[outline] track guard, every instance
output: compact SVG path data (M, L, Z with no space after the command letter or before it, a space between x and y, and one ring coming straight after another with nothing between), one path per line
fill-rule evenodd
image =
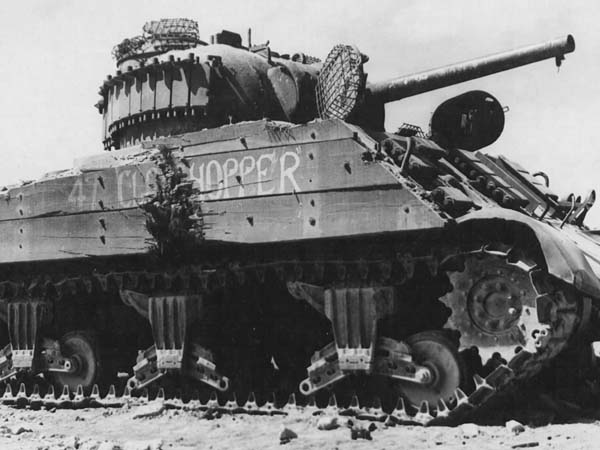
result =
M158 369L181 369L182 365L189 322L195 318L194 305L201 302L201 298L193 296L169 296L167 297L148 297L148 304L149 319L155 344L155 349Z
M362 371L369 373L373 371L374 352L377 336L377 324L380 319L391 314L394 309L394 289L390 287L376 288L363 288L326 289L324 299L324 305L325 315L332 323L340 370L345 371Z
M379 320L393 313L396 305L396 289L392 286L324 288L300 282L289 282L288 291L295 297L306 301L329 319L332 325L334 341L315 353L307 370L309 376L300 383L300 391L306 395L310 395L327 386L334 384L350 375L359 373L379 375L420 384L427 383L431 376L429 369L414 362L411 356L411 349L404 343L378 335L377 328Z
M188 335L189 327L203 316L203 297L198 295L176 295L151 297L134 291L122 290L121 297L123 301L149 320L151 326L154 343L150 348L139 352L136 364L133 368L134 376L129 379L128 384L131 389L140 389L164 376L170 371L177 371L196 379L216 389L223 391L228 389L229 381L227 377L222 376L217 372L211 352L198 344L190 341Z
M4 380L12 377L21 372L34 370L35 362L35 358L39 356L38 344L39 340L39 333L46 311L46 304L42 301L26 301L8 302L6 306L6 319L8 327L9 337L10 342L0 352L0 380ZM41 364L37 364L39 370Z
M60 344L57 340L44 337L41 333L42 324L48 319L47 302L39 300L22 300L6 303L6 320L8 327L10 343L0 350L0 382L26 372L34 374L45 372L61 372L70 373L74 371L76 362L71 358L62 354Z
M24 302L12 302L8 304L8 330L11 343L12 359L12 364L15 369L28 369L32 368L38 340L38 335L43 319L46 307L43 302L26 301Z
M500 208L487 208L466 215L456 220L459 226L481 227L483 230L491 222L501 223L506 222L507 226L516 225L521 225L532 231L540 246L549 274L573 286L580 291L592 297L600 298L600 281L594 274L582 251L560 231L545 223L511 210Z
M394 309L394 287L372 287L338 288L325 289L303 283L289 283L289 288L294 294L309 302L315 309L326 316L332 324L338 363L341 371L362 371L369 373L373 370L374 350L377 339L377 324L380 319L393 313ZM329 346L322 350L327 354L331 353Z

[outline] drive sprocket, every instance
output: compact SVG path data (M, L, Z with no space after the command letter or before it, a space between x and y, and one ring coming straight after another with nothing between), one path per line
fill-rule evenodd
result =
M452 312L445 327L460 331L460 350L476 347L483 364L493 365L510 362L522 350L530 354L547 353L545 358L550 359L564 347L569 336L575 331L578 320L576 296L570 294L569 289L557 289L557 284L534 258L523 251L504 244L492 243L475 250L452 256L451 269L447 273L452 289L440 299Z

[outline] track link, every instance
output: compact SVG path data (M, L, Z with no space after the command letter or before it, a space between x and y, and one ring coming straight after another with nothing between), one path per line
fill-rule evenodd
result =
M179 396L166 396L163 388L151 401L146 391L135 397L127 387L119 397L112 385L103 398L96 385L88 396L81 387L71 393L66 386L58 396L51 386L43 396L38 385L28 388L22 383L15 394L9 383L0 401L3 405L34 408L52 408L117 407L142 404L155 400L164 401L166 407L205 412L212 414L261 414L272 415L302 413L307 414L336 414L355 417L360 420L385 421L391 424L454 425L469 419L481 406L506 388L539 372L543 365L565 348L577 322L577 308L573 300L575 295L567 285L555 290L556 281L539 283L549 291L538 291L539 296L552 294L553 310L559 317L548 323L549 338L544 340L544 347L533 350L525 347L504 364L499 364L484 377L475 373L473 380L473 391L469 394L458 388L448 402L441 400L434 406L424 401L418 408L408 405L400 397L394 409L384 411L379 400L375 398L365 402L372 406L362 406L355 395L348 405L339 405L335 396L331 397L327 406L317 406L313 397L298 403L293 392L282 405L272 394L271 400L259 405L253 393L244 404L240 404L234 395L224 403L214 393L208 401L202 402L197 397L183 401ZM355 275L365 280L368 272L370 278L404 280L410 279L416 261L424 262L436 274L440 260L429 256L411 258L405 256L388 259L349 261L337 260L302 262L296 260L230 266L220 270L206 270L200 267L192 267L172 272L115 272L83 277L65 278L44 287L60 296L64 293L91 292L98 286L104 291L137 287L143 284L146 288L187 289L192 286L210 291L212 286L221 287L233 279L242 286L250 277L264 281L265 272L271 271L282 281L302 280L313 282L332 277L342 280ZM443 260L468 257L475 253L488 254L508 258L510 250L493 248L488 246L472 251L456 251ZM19 285L4 281L0 286L0 298L11 298L5 294L19 292ZM540 273L541 266L527 262L530 273ZM31 282L30 286L39 287L39 283Z
M296 402L296 396L292 393L284 403L279 403L272 393L268 401L259 404L254 393L250 393L247 400L243 403L238 402L234 393L228 401L220 401L215 390L208 400L201 401L198 395L194 395L185 401L179 396L166 396L164 389L160 388L155 396L150 397L146 389L138 396L134 396L129 388L125 388L121 395L116 395L116 388L112 385L105 395L101 397L98 386L94 386L90 395L85 395L81 387L71 393L66 385L60 394L56 393L51 385L43 396L38 385L34 385L30 393L22 382L17 392L13 393L12 387L9 383L0 399L3 405L17 408L46 409L118 408L139 406L153 402L162 402L167 409L179 409L187 411L204 412L214 417L239 414L258 415L291 415L295 414L314 415L336 415L353 417L359 420L385 422L390 424L437 425L448 425L460 422L460 414L475 407L469 400L477 393L481 393L481 388L468 397L458 389L456 393L456 406L451 409L447 406L438 405L437 409L431 409L425 401L417 411L405 405L404 400L400 397L396 406L392 411L384 411L378 398L371 399L370 406L362 406L356 394L347 405L339 405L335 395L331 396L326 406L318 406L313 396L302 403Z

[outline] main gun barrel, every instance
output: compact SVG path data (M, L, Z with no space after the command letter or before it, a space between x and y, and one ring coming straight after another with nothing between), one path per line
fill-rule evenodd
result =
M396 78L386 81L372 83L368 85L369 92L379 100L385 103L399 100L408 97L489 75L550 58L556 58L559 65L565 54L573 52L575 48L575 42L572 34L540 44L532 45L509 51L499 53L435 69Z

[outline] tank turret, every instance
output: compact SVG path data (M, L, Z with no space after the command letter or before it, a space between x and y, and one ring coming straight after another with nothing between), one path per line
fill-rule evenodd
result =
M316 118L337 118L375 130L384 130L384 107L386 103L549 58L556 58L557 64L576 47L571 35L547 42L436 69L383 81L368 83L362 66L369 59L354 46L336 45L323 63L301 53L281 55L271 50L268 44L253 46L249 41L245 47L239 34L223 31L212 37L209 45L200 39L196 22L188 19L164 19L146 23L144 35L124 40L112 50L118 64L116 74L107 76L100 89L101 101L96 105L103 116L103 135L105 148L122 148L145 140L240 122L265 118L303 124ZM467 149L477 149L494 141L502 130L504 122L502 107L491 95L478 91L444 103L437 112L438 122L443 124L432 129L432 136L446 144L457 145Z
M147 23L144 27L144 35L124 40L112 50L117 63L116 75L108 75L100 88L101 101L96 105L103 116L103 141L106 149L125 147L145 140L234 123L265 118L298 123L306 122L316 117L315 88L318 71L318 60L301 53L281 55L271 50L269 45L243 46L240 34L224 31L212 36L209 44L199 39L197 23L187 19L164 19Z

